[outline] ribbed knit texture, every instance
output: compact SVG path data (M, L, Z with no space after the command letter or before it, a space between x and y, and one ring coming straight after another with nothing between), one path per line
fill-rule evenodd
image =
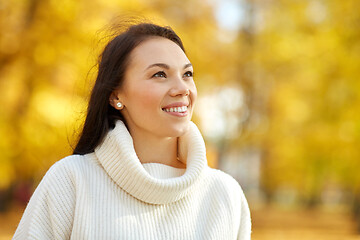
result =
M192 122L188 133L180 139L182 144L186 144L187 154L186 169L179 169L158 163L149 163L141 164L135 152L131 136L122 122L118 121L115 128L109 132L102 144L97 147L94 153L83 155L73 155L63 159L54 164L47 173L33 194L17 229L13 239L143 239L155 240L190 239L217 239L221 240L240 239L250 239L251 229L250 212L244 195L238 183L229 175L219 170L207 167L204 142L196 126Z

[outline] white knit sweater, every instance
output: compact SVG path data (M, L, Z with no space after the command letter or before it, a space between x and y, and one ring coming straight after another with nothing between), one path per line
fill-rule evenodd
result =
M151 163L141 164L135 152L131 136L122 122L118 121L115 128L109 132L102 144L96 148L94 153L83 155L73 155L65 158L54 164L46 174L32 196L17 229L13 239L95 239L99 240L110 239L116 239L135 240L140 239L163 240L182 239L186 240L195 239L217 239L221 240L240 239L250 239L251 225L249 208L243 193L238 183L229 175L219 170L213 169L207 166L204 143L202 137L195 124L191 123L190 129L186 135L181 137L188 150L186 170L157 163Z

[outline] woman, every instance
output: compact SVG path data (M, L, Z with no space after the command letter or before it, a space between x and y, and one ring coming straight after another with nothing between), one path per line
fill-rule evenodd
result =
M13 239L185 239L250 239L251 226L249 209L243 193L239 185L231 176L207 166L205 147L202 137L195 124L190 121L196 100L197 92L193 78L193 68L185 53L181 39L168 27L162 27L152 24L145 23L132 26L109 42L102 53L96 82L92 91L87 114L83 129L73 155L69 156L54 164L47 173L35 191L26 209Z

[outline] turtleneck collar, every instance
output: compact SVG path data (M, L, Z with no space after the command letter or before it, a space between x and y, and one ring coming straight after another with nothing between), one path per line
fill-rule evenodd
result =
M194 123L190 122L189 130L185 135L180 137L179 142L181 149L187 149L186 171L181 177L162 179L152 177L144 168L137 156L134 148L132 138L125 125L122 121L117 121L114 129L109 131L104 140L95 150L95 154L105 170L109 175L121 188L134 197L147 203L156 204L165 204L177 201L184 197L191 191L192 187L196 184L207 165L205 145L201 134Z

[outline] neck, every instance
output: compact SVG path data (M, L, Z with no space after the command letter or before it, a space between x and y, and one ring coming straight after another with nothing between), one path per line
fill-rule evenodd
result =
M169 137L163 138L156 136L148 134L143 134L145 133L140 134L132 133L133 142L136 153L141 163L159 163L167 165L178 168L186 168L186 164L182 162L178 156L178 137Z

